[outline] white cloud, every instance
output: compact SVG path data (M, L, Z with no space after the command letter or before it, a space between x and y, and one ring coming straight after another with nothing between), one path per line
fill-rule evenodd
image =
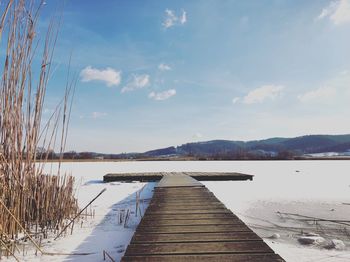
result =
M105 83L108 87L114 86L118 86L120 84L121 80L121 72L108 67L105 69L101 69L101 70L94 68L90 66L85 67L80 73L81 81L84 82L97 81L101 81Z
M187 15L186 11L182 10L182 14L179 16L177 16L173 10L167 9L165 11L165 19L163 23L162 24L164 27L166 29L176 25L184 25L187 21Z
M285 87L278 85L264 85L251 91L244 97L242 99L242 103L246 104L250 104L261 103L265 100L268 99L274 99L279 96L280 96L282 91ZM236 102L238 101L236 98Z
M332 1L327 7L322 10L320 14L317 18L317 20L319 20L327 18L333 22L333 24L338 25L344 24L350 22L350 0L335 0L337 1Z
M174 89L170 89L162 92L152 92L147 96L150 98L158 101L165 100L175 95L176 95L176 90Z
M163 21L163 26L166 28L168 28L172 27L175 23L177 19L177 18L172 10L167 9L165 10L166 16L164 23Z
M317 20L321 20L331 15L335 11L337 2L331 2L327 7L322 9L321 13L319 15L316 19Z
M107 115L107 113L103 112L93 112L91 115L92 118L94 119L98 119L103 117Z
M132 79L122 88L121 93L123 93L133 91L137 89L141 89L148 86L150 83L150 76L146 74L141 74L143 75L133 75Z
M235 104L239 102L240 98L241 97L236 97L232 99L232 103Z
M348 102L350 98L350 71L344 70L338 73L333 77L328 80L323 82L322 84L311 90L307 90L297 96L298 100L302 103L307 104L325 104L332 105L334 110L335 108L341 109L343 111L347 111L350 107L350 103Z
M170 71L172 69L169 65L162 63L160 65L159 63L158 69L162 71Z
M180 24L185 24L187 21L187 15L186 10L185 12L183 9L182 14L180 18Z
M328 102L332 100L332 99L336 94L337 93L335 88L329 86L325 86L305 93L298 96L299 101L303 103L316 102Z

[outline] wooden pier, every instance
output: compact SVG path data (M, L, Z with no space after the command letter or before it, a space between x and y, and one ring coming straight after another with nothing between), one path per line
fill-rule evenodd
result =
M116 181L129 182L134 181L149 182L153 182L161 180L164 176L171 175L181 175L185 174L199 181L215 181L238 180L252 180L254 176L235 172L151 172L145 173L114 173L106 174L103 178L104 182L112 182Z
M153 197L121 261L128 262L132 261L155 262L199 261L203 262L212 261L227 261L234 262L238 261L267 262L285 261L271 249L267 244L228 209L202 184L195 179L185 174L165 175L155 188Z

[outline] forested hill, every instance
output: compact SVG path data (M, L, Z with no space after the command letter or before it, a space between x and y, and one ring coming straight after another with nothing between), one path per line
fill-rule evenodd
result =
M238 158L248 156L265 157L272 157L292 155L296 156L300 155L330 152L334 152L343 153L350 152L350 135L310 135L292 138L272 138L263 140L247 141L214 140L210 141L182 144L181 146L164 148L150 151L143 153L144 156L155 157L170 155L208 157L229 157Z
M157 159L180 159L187 158L208 160L261 159L294 159L300 157L304 157L307 155L315 157L322 156L323 153L327 153L332 156L337 154L341 155L350 156L350 134L346 135L311 135L292 138L284 138L278 137L261 140L247 141L214 140L202 142L187 143L176 147L172 146L167 148L157 149L141 153L106 154L93 152L79 152L71 151L63 154L63 159ZM60 157L56 152L50 152L49 159L56 159ZM44 158L45 150L41 149L38 153L38 158Z

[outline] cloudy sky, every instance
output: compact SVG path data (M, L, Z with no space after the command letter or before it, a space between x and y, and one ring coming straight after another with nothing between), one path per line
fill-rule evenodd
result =
M331 1L327 0L275 0L219 1L213 0L173 1L71 0L66 3L60 37L56 47L55 72L49 85L45 111L49 113L62 95L70 54L72 53L71 70L78 78L67 149L107 152L125 152L142 151L194 141L217 139L248 140L272 137L289 137L307 134L335 134L350 133L350 0ZM40 26L44 26L58 3L48 0L45 5Z

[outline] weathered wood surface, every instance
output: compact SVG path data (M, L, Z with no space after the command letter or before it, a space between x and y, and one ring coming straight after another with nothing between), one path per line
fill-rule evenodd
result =
M187 175L199 181L215 181L238 180L252 180L254 176L235 172L146 172L144 173L111 173L104 175L103 179L105 183L106 182L120 181L125 182L136 181L149 182L153 182L161 180L164 176L171 175Z
M170 219L163 220L159 219L155 220L153 218L151 219L144 219L141 223L146 226L146 225L151 227L158 226L180 226L201 225L240 225L243 223L241 220L235 219L230 219L232 218L226 219L219 218L215 219L195 219L189 220L191 219L186 219L168 220Z
M152 227L147 225L139 227L138 230L139 232L150 233L200 233L223 232L247 232L251 231L250 229L243 224L243 226L241 225L191 225L169 226L156 226Z
M196 254L205 254L230 253L228 254L237 253L274 253L263 241L249 241L241 242L211 242L189 243L160 243L138 244L130 244L127 249L125 254L126 256L131 255L137 256L138 255L157 255Z
M122 259L123 262L138 261L154 262L161 261L167 262L188 261L235 261L240 262L244 261L263 262L285 261L277 254L258 236L227 208L205 187L193 178L182 175L172 174L163 178L154 189L154 194L149 206L136 231Z
M218 254L210 255L204 254L206 255L179 255L175 256L161 255L151 256L153 255L147 256L126 256L121 260L127 262L182 262L186 261L197 262L280 262L285 261L281 257L275 254Z
M146 219L152 220L156 219L157 220L165 219L170 220L176 220L181 219L179 220L186 219L201 219L220 218L232 218L232 213L224 213L204 214L196 214L190 213L192 214L161 214L153 216L151 215L153 214L147 214L147 216L144 216L142 220L148 220Z
M191 242L211 242L234 241L259 241L262 239L250 230L246 232L226 232L202 233L180 234L163 234L151 233L145 234L142 232L137 232L133 237L133 244L140 243L167 243L178 242L182 243Z

